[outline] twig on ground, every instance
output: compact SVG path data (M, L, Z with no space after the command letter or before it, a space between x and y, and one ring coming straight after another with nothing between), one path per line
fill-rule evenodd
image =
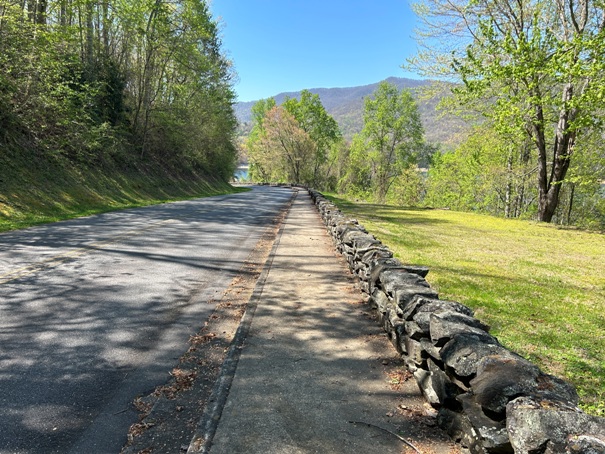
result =
M369 423L360 421L348 421L349 423L354 424L361 424L377 428L394 436L407 445L413 449L419 454L423 454L414 445L399 435L389 430L374 424Z

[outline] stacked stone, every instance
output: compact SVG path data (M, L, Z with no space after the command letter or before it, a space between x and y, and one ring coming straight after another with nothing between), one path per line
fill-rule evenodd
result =
M368 296L370 305L376 310L380 321L393 344L414 376L427 401L438 411L437 423L472 453L605 453L605 419L587 415L578 408L578 396L573 386L557 377L545 374L536 366L502 346L489 332L489 327L475 318L471 309L457 302L441 300L425 279L429 269L423 266L407 265L394 258L392 252L355 220L347 217L333 204L316 191L310 190L311 197L318 208L338 250L344 255L351 271L359 280L360 287Z

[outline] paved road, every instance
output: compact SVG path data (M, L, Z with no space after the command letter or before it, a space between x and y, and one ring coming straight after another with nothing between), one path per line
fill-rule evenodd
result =
M137 418L130 404L134 398L165 382L169 370L186 347L189 336L199 329L214 307L211 300L221 294L273 218L290 197L292 192L280 188L258 187L252 192L122 211L39 227L0 235L0 453L117 453L125 441L127 429Z

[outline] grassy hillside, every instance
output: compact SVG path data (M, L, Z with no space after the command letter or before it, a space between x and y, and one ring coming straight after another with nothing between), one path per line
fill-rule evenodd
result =
M3 170L0 176L0 231L15 229L37 224L130 207L161 203L166 201L236 192L234 188L225 182L189 171L176 172L151 161L147 167L129 165L125 163L119 164L113 161L95 163L91 165L75 164L67 160L45 158L25 150L12 154L5 150L0 150L0 166Z
M355 203L347 200L331 197L346 213L355 217L372 233L391 248L403 262L430 266L431 271L427 278L443 299L455 300L474 308L477 317L492 326L491 331L504 345L536 363L545 371L566 378L576 386L581 397L584 411L605 417L605 266L602 255L605 250L605 236L597 233L557 229L551 225L504 219L483 215L440 210L404 209L398 207Z
M371 96L378 87L378 83L363 86L344 88L319 88L309 89L311 93L318 94L326 110L338 123L345 138L350 140L354 134L360 132L363 126L363 116L364 98ZM451 141L456 134L464 129L465 125L462 120L452 117L444 117L436 108L438 102L446 94L440 90L438 94L428 97L420 96L420 89L425 88L431 85L430 81L390 77L387 81L401 89L405 88L410 89L418 95L417 100L426 136L427 141L434 143L445 143ZM251 108L255 102L244 102L235 104L235 112L240 124L240 135L247 135L251 127ZM277 104L281 104L287 98L300 98L300 92L279 93L274 96Z

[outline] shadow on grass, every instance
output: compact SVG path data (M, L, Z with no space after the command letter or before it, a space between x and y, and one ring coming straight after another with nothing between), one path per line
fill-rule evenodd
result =
M376 220L397 224L432 224L436 225L445 224L451 224L450 221L421 215L421 213L434 211L434 208L396 206L385 204L380 204L361 202L353 202L344 198L329 194L326 197L335 204L346 214L353 216L367 217ZM413 215L405 214L410 211Z

